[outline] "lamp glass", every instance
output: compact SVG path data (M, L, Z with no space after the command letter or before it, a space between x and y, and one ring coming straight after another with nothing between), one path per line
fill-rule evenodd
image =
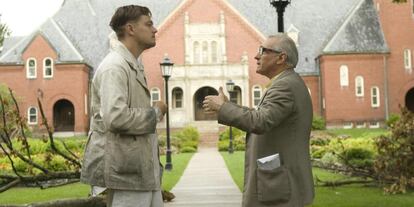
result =
M170 77L172 75L172 71L174 63L172 63L170 59L168 57L164 57L163 61L160 64L162 75L165 77Z
M233 92L234 90L235 83L231 80L229 80L228 82L227 80L226 87L227 91L229 92Z

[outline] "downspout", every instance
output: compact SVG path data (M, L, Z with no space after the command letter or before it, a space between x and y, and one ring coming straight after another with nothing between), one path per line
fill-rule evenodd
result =
M315 66L317 71L318 79L318 90L319 108L319 115L325 119L323 112L323 108L322 91L322 80L320 68L320 57L317 57L315 60Z
M384 72L384 96L385 114L385 121L389 119L389 99L388 94L389 96L388 87L388 67L387 56L385 55L383 56Z

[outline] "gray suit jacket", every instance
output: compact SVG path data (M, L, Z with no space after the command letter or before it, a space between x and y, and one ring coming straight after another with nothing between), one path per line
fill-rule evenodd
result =
M141 66L124 45L116 40L112 40L112 50L105 58L97 70L92 82L91 93L92 97L91 104L91 122L89 138L86 146L80 181L93 185L115 189L152 191L160 189L160 167L158 153L158 144L156 130L156 113L150 102L150 95Z
M243 207L262 207L260 206L294 207L303 206L311 203L314 196L314 190L309 149L309 143L312 120L312 106L310 96L306 86L301 78L293 69L286 71L273 81L268 89L265 93L263 98L257 109L253 109L236 105L228 102L223 105L219 110L218 119L219 123L227 125L234 126L247 132L246 142L245 165L245 173L243 197ZM281 166L271 170L266 170L258 168L256 160L276 153L280 153Z

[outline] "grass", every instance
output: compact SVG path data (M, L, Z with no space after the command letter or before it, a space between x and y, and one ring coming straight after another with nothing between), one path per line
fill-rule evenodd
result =
M355 128L353 129L330 129L325 131L328 133L337 136L343 135L347 135L353 138L360 138L365 137L370 138L377 137L380 135L389 133L389 130L383 129L382 128L376 129L369 129L363 128L359 129Z
M24 204L29 203L42 202L54 200L72 198L83 198L87 197L90 190L89 185L79 183L59 187L42 190L38 188L30 188L20 187L14 188L0 194L0 204ZM186 167L193 153L182 153L172 156L173 166L173 170L169 172L164 171L163 182L163 189L170 191L172 188L178 181ZM160 157L162 163L165 163L165 155Z
M330 187L316 187L316 196L313 204L307 207L329 207L333 206L338 207L410 207L414 206L414 192L411 191L404 195L384 195L382 189L375 187L368 187L356 184L354 185L348 185L334 188ZM242 189L243 183L244 159L244 152L236 152L231 155L225 152L221 153L236 184ZM346 178L346 176L339 174L335 174L322 169L314 168L313 170L313 174L322 180L338 180Z

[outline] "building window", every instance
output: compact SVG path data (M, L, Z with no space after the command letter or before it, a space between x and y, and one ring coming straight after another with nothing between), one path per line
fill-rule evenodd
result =
M43 74L45 78L49 78L53 77L53 60L50 58L45 58L43 62L43 72L44 72Z
M37 68L35 67L37 67L36 60L34 58L30 58L27 60L26 69L26 74L27 78L32 79L36 78L37 76L36 77L37 72Z
M375 108L380 106L380 99L379 88L375 86L371 88L371 106Z
M307 87L310 97L311 95L311 90L308 88Z
M208 44L205 40L202 44L202 63L204 63L204 64L208 63Z
M404 52L404 63L405 69L411 69L412 67L411 51L410 49L405 49Z
M172 92L172 103L173 103L172 107L175 108L182 108L183 106L183 91L182 89L177 87L178 88L174 88Z
M215 41L214 40L211 44L211 55L212 63L216 63L218 62L217 47L217 42Z
M343 124L343 128L345 129L349 129L353 128L353 123L351 122L346 122Z
M340 68L340 85L341 87L346 86L350 85L349 84L349 78L348 73L349 75L348 67L346 65L342 65Z
M379 122L375 121L371 121L369 124L369 128L379 128L380 126Z
M355 92L357 97L363 97L364 95L364 80L362 76L357 76L355 79Z
M193 60L194 64L199 64L200 62L200 43L198 42L194 42L193 51L194 49L194 55L193 59L194 58Z
M37 124L37 109L34 107L29 107L28 112L28 124L33 125Z
M158 101L160 101L160 90L158 88L155 88L151 89L151 102L154 107L154 104Z
M357 121L359 122L356 122L356 128L365 128L366 126L365 127L365 122L361 121Z
M239 86L235 86L234 89L234 91L229 93L230 97L230 101L233 103L237 103L235 104L241 105L242 100L241 89Z
M261 99L262 94L262 90L260 86L254 86L253 89L253 105L254 107L258 106Z

